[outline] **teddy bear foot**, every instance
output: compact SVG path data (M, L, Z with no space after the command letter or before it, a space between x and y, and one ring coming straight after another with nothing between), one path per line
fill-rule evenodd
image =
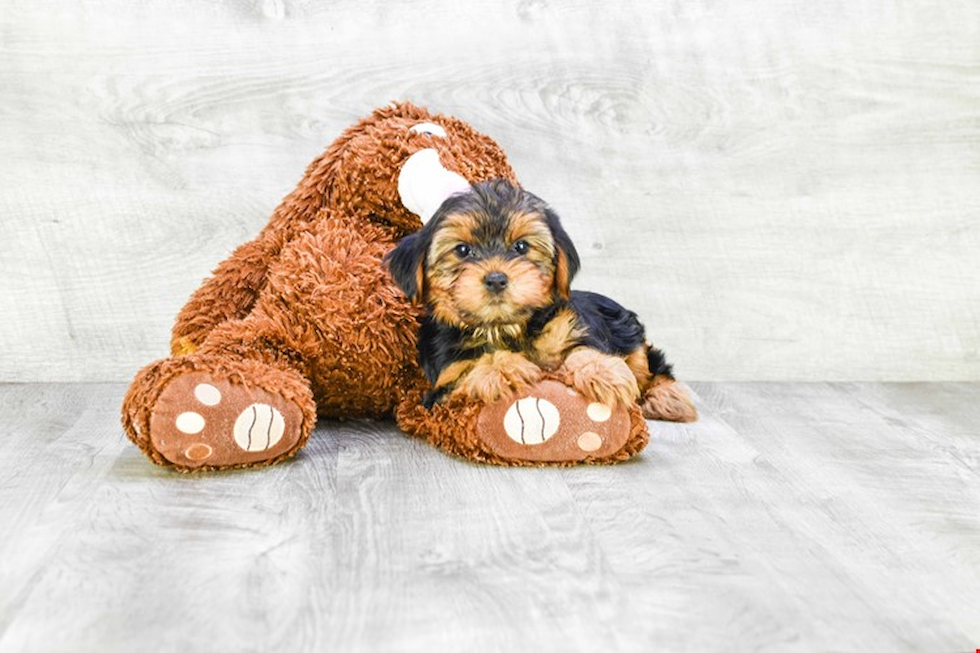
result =
M398 406L397 415L398 425L408 434L422 438L446 452L478 462L511 466L570 466L580 464L608 464L624 461L640 453L649 442L649 431L638 404L624 405L620 403L611 406L589 399L565 383L560 373L545 372L541 381L519 390L512 396L490 404L483 404L464 397L452 396L428 409L419 403L420 390L407 395Z
M633 436L629 409L621 404L609 405L590 400L572 388L554 380L545 380L512 398L499 401L484 408L479 416L476 432L488 451L501 459L514 462L548 463L609 462L631 456L633 452L623 455L624 448Z
M150 418L150 442L154 450L173 466L185 471L270 464L293 454L306 441L302 436L303 413L295 402L261 388L214 377L209 372L197 371L175 376L158 396Z

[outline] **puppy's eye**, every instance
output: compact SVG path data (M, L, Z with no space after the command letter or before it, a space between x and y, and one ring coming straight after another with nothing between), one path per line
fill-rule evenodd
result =
M518 254L522 255L526 254L529 249L529 246L527 242L523 240L518 240L513 244L512 249Z
M469 256L471 252L470 246L464 243L461 243L455 246L454 251L460 258L465 258Z

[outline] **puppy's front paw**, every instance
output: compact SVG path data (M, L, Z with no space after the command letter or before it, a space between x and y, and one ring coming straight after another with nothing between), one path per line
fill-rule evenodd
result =
M541 369L522 355L506 351L500 351L483 356L466 375L459 380L453 394L461 393L470 398L489 403L512 396L520 390L537 382L541 377Z
M627 405L636 402L639 396L639 389L635 377L624 360L592 349L582 348L574 351L566 357L562 369L565 374L566 382L586 397L594 401L610 406L618 404Z

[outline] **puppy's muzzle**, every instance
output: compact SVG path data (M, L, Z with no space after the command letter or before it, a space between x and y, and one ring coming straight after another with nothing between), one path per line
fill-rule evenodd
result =
M507 275L499 271L493 271L484 276L483 283L487 290L494 294L498 294L505 290L508 284L508 279Z

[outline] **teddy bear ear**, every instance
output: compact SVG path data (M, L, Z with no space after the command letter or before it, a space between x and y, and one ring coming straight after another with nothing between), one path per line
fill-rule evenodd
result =
M432 148L426 148L415 153L402 165L398 179L398 193L403 205L411 212L419 217L423 224L427 224L447 198L455 194L467 192L471 187L470 183L459 174L448 170L441 164L437 150ZM423 123L412 128L421 127L428 129L443 129L433 123Z
M423 300L424 278L424 264L428 247L426 239L422 232L417 232L403 238L398 244L396 248L387 254L384 261L394 281L407 297L414 303L419 303Z

